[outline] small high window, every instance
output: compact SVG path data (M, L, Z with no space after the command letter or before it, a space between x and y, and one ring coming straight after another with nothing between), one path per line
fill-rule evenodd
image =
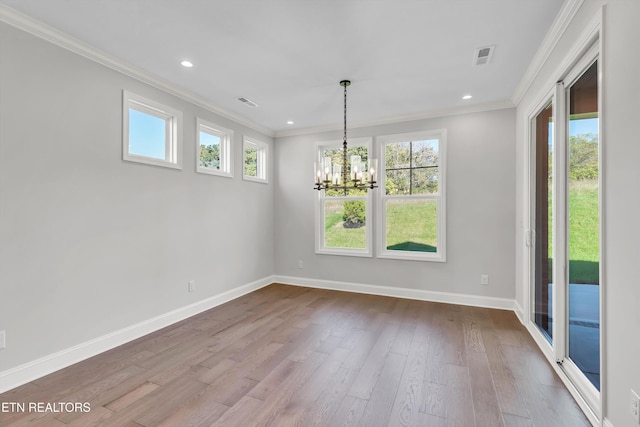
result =
M253 138L244 137L243 144L243 179L257 182L268 183L268 172L267 168L268 160L268 145L260 141L252 139Z
M123 160L181 169L182 167L181 140L182 113L179 111L153 101L123 90Z
M203 120L199 118L197 120L197 138L196 157L197 172L201 173L233 177L233 131Z

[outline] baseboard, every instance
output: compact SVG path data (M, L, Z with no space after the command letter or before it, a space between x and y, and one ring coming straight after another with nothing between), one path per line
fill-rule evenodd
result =
M520 322L524 325L525 323L524 311L522 307L517 300L514 300L514 311Z
M419 300L473 306L509 310L514 310L514 300L503 298L490 297L473 295L431 291L398 287L382 286L348 282L333 281L307 278L275 275L272 278L274 282L290 285L311 287L316 288L386 296Z
M0 372L0 393L2 393L59 370L109 350L202 312L210 309L266 286L274 282L273 277L269 276L239 287L138 323L55 353L5 371Z
M604 418L603 421L603 427L614 427L613 423L612 423L606 418Z

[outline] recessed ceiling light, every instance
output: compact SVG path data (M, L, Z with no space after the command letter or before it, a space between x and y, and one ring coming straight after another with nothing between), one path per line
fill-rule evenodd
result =
M287 125L292 125L295 123L293 121L289 120L288 122L287 120Z
M464 100L467 100L472 98L472 95L465 95L461 98Z
M193 63L187 60L183 60L182 62L181 60L181 65L185 67L189 68L193 67Z

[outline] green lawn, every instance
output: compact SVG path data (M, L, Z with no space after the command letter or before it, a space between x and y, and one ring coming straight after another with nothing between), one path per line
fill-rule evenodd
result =
M389 199L386 205L387 209L386 213L387 219L386 229L387 239L387 249L392 250L400 250L424 252L436 252L437 248L437 203L433 200L405 200Z
M598 185L597 180L570 180L569 187L569 257L570 261L569 276L570 283L586 283L597 284L599 280L599 238Z
M325 225L325 247L352 248L365 248L366 242L366 229L364 226L359 228L344 228L343 213L341 209L330 212L326 212Z
M435 252L437 245L437 216L436 205L435 201L419 200L388 200L387 205L387 249L426 252ZM344 228L342 202L334 201L328 201L325 206L325 246L329 247L352 248L365 248L365 227L355 228Z

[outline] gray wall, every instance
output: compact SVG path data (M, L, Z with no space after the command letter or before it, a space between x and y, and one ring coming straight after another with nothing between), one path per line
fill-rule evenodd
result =
M168 94L0 22L0 329L7 332L7 349L0 351L0 371L10 368L271 275L274 269L273 242L273 186L241 180L241 146L244 133L273 145L272 139ZM183 171L121 161L122 93L124 89L183 111ZM231 179L195 173L195 128L197 115L235 131L235 177ZM187 293L187 281L195 279L197 292Z
M525 139L522 131L529 103L547 89L544 83L553 77L553 72L562 62L583 28L603 3L607 3L604 18L604 44L601 61L603 69L602 91L603 95L602 140L604 155L604 234L603 238L605 263L603 288L604 294L604 309L601 320L604 331L603 375L604 415L616 427L636 425L630 414L629 389L640 391L640 342L637 332L640 328L640 287L636 281L640 272L638 267L640 234L638 184L640 180L638 130L638 105L637 96L640 92L640 57L637 53L637 42L640 38L640 27L637 22L640 12L640 2L633 0L616 0L612 1L586 0L576 17L518 109L518 224L524 221L524 205L523 170ZM521 239L517 242L519 267L524 263L524 245ZM522 295L525 289L522 276L518 274L518 299L522 304ZM522 235L520 227L517 234L519 239Z
M348 257L315 254L314 237L314 199L316 192L312 190L314 150L316 141L341 140L341 131L278 138L276 142L276 188L275 192L276 274L280 275L329 280L504 298L514 298L514 268L515 168L515 108L352 129L348 132L350 137L376 136L424 130L447 129L447 263ZM480 285L480 274L490 274L490 286ZM297 269L297 260L304 261L304 269Z

